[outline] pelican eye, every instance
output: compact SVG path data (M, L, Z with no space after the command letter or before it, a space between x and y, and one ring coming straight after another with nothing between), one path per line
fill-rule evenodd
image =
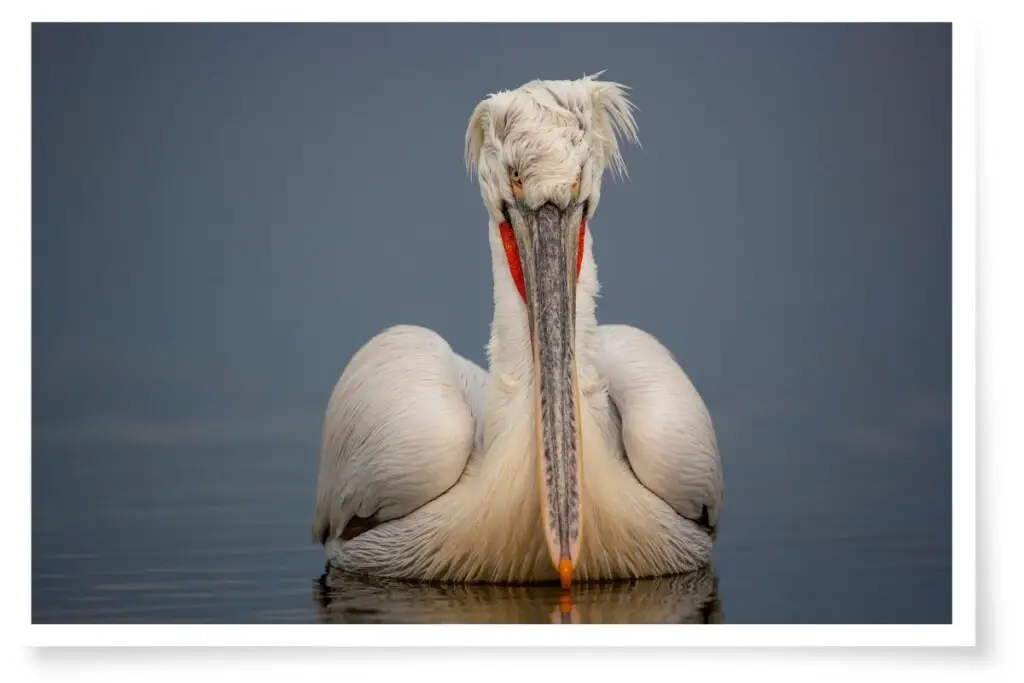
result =
M521 200L524 196L524 191L522 182L522 178L518 170L509 168L508 171L509 180L514 197Z

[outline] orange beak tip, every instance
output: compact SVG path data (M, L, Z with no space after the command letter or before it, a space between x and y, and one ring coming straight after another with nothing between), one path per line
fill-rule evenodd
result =
M562 588L567 590L570 586L572 581L573 569L572 563L568 557L562 557L559 563L559 573Z

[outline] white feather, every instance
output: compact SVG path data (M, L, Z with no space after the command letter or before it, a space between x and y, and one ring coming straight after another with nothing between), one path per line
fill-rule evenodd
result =
M441 337L428 329L411 326L396 326L377 335L355 354L337 384L328 405L324 426L315 514L314 536L319 540L339 536L353 515L385 521L402 517L448 490L461 476L473 446L476 428L472 403L466 395L475 390L484 371L456 356Z
M401 325L376 336L354 357L337 384L325 418L314 527L334 566L362 573L424 580L513 582L557 579L542 531L533 408L532 352L526 311L509 272L499 232L502 201L511 199L506 168L513 164L523 176L525 195L530 202L562 201L582 171L581 193L595 210L605 169L624 171L617 137L636 141L636 126L623 87L589 77L576 81L534 81L517 90L493 95L475 108L466 135L467 163L479 172L482 196L488 212L494 296L487 372L458 355L433 331ZM706 528L694 522L706 506L713 525L722 501L721 467L712 424L700 396L667 350L650 336L626 326L598 326L594 307L599 288L593 252L593 231L588 229L576 297L576 355L579 376L582 447L582 550L574 574L581 580L652 576L691 571L709 563L713 540ZM339 537L352 516L377 517L383 523L347 541Z
M680 514L691 519L700 518L706 505L710 526L716 525L723 492L721 462L712 422L705 405L689 378L668 350L652 336L634 327L623 325L603 325L599 328L603 350L599 362L599 372L609 381L609 391L621 414L622 437L626 454L635 474L644 485L674 508Z

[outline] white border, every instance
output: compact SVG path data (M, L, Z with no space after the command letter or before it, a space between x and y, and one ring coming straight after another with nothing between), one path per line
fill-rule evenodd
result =
M31 625L27 630L27 645L135 646L289 645L300 646L416 646L420 647L513 646L553 647L694 646L959 646L975 644L975 329L975 51L973 23L954 17L947 2L919 4L914 12L892 3L861 3L857 13L817 3L743 3L743 21L955 21L953 36L954 175L953 292L954 336L953 449L954 453L953 624L941 626L778 626L774 625L668 626L576 626L569 628L518 625L484 626L435 626L251 625L243 626L157 625ZM35 8L33 21L195 21L241 20L237 9L212 3L175 3L172 9L144 3L51 3L50 8ZM299 3L256 3L247 6L245 21L395 20L393 11L367 2L360 9L333 5L311 9ZM669 9L631 0L629 21L731 21L738 12L716 8ZM425 3L402 14L402 20L503 20L507 7L482 8L473 15ZM21 501L17 512L9 513L6 519L24 519L30 490L28 463L20 463L12 500ZM580 21L578 8L548 4L537 16L547 20ZM31 621L29 590L18 592L24 623ZM620 20L614 13L604 16L589 4L587 21ZM27 436L21 443L31 444L28 419L15 430ZM25 558L31 558L28 530L22 537ZM30 158L26 138L21 138L22 159ZM25 201L30 196L26 173L21 184ZM22 379L28 374L24 366L16 366ZM28 566L22 575L30 586ZM521 11L527 3L514 3Z
M957 646L974 645L974 632L963 624L948 625L626 625L583 624L564 627L549 625L328 625L324 624L270 625L32 625L30 642L34 645L83 646L200 646L223 645L313 647L448 647L462 648L466 646L601 649L628 646L657 647L722 647L753 646L762 647L817 646L842 647Z
M777 0L767 3L756 0L710 3L678 3L674 5L657 0L630 0L628 5L607 0L587 0L585 4L553 3L548 0L518 0L512 4L471 2L467 0L450 0L426 5L415 0L394 0L388 3L343 3L300 0L283 3L266 0L250 0L242 6L228 0L183 0L165 5L158 3L132 3L125 0L95 0L86 4L73 0L51 0L33 7L31 21L93 22L409 22L800 22L944 22L965 20L965 12L957 8L968 4L945 0L863 0L851 6L805 0Z
M953 223L952 248L952 444L953 624L970 632L973 644L976 621L976 442L975 410L976 406L976 217L976 56L975 31L956 23L953 32L952 93L952 219Z

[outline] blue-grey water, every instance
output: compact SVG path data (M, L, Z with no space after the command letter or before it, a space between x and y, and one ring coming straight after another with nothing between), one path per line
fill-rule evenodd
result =
M951 621L950 32L949 25L807 25L376 26L36 25L33 30L33 312L32 596L34 622L527 622L940 623ZM643 147L624 149L630 179L605 183L593 231L602 287L599 320L637 325L657 335L680 359L711 410L723 455L726 495L712 568L691 576L575 587L570 606L555 588L422 586L324 573L323 551L310 540L320 419L344 362L373 334L397 322L436 328L461 353L483 365L492 304L484 209L460 159L471 108L488 93L538 78L571 78L600 70L631 87Z

